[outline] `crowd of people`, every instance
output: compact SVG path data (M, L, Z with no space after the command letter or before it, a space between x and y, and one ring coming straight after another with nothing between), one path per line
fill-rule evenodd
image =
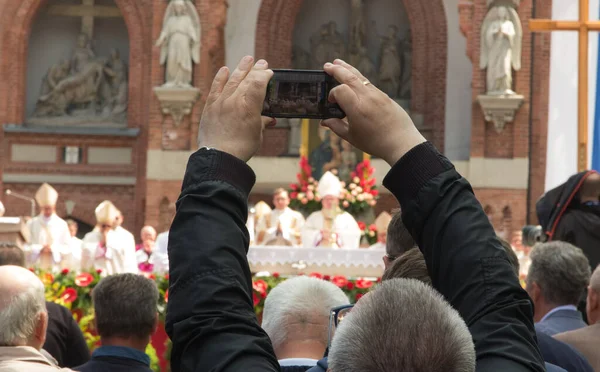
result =
M600 371L600 269L591 266L588 249L600 250L600 241L583 249L560 239L536 245L531 252L525 288L519 283L520 262L511 245L497 236L468 182L456 171L452 163L423 138L404 110L345 61L324 64L324 70L342 84L333 89L328 100L338 103L347 114L347 120L329 119L321 123L356 147L386 161L392 167L383 183L399 201L403 212L394 215L388 229L383 282L352 305L337 286L315 278L295 277L282 283L267 296L261 325L254 312L251 272L246 256L250 240L247 224L249 195L256 175L246 163L260 147L263 128L274 124L274 119L261 117L262 104L271 74L266 61L245 57L231 74L227 68L220 69L213 82L199 126L199 150L190 156L168 241L168 254L170 281L166 329L172 342L171 371L358 371ZM86 371L149 371L148 358L143 351L157 324L156 307L158 295L155 284L141 275L119 274L104 277L93 292L97 328L103 345L74 370ZM0 371L57 371L60 364L50 348L52 312L45 302L42 282L23 266L25 253L17 247L4 244L0 251L0 359ZM105 267L112 234L119 237L110 207L100 205L97 213L100 225L93 241ZM600 228L600 188L595 188L596 198L585 202L589 222ZM43 245L28 250L53 261L54 251ZM64 349L87 358L85 351L69 347ZM576 241L591 241L578 231ZM584 301L585 315L577 307Z

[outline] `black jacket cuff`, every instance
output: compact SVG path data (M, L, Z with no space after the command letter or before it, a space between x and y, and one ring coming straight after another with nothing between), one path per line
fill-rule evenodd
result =
M437 151L437 149L429 142L425 142L413 148L400 159L391 169L383 180L383 185L394 194L400 203L402 205L414 199L419 191L427 182L441 173L454 168L451 162Z
M247 197L255 183L256 177L252 169L243 161L227 153L212 149L208 149L202 148L190 156L186 170L182 186L182 194L187 189L205 181L221 181L230 184L242 192Z

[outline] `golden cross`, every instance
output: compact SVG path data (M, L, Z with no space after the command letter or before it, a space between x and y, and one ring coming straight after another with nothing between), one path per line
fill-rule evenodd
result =
M529 22L530 30L533 31L549 32L554 31L577 31L579 36L579 51L578 56L579 60L578 73L578 171L582 171L587 170L588 136L588 40L590 31L600 31L600 21L591 21L589 18L589 0L579 0L579 20L575 21L562 21L543 19L531 19Z
M93 35L94 23L95 17L114 18L122 17L119 7L113 6L103 6L95 5L95 0L82 0L82 5L54 5L49 8L48 14L53 15L80 17L82 18L82 33L86 34L91 41L92 39Z

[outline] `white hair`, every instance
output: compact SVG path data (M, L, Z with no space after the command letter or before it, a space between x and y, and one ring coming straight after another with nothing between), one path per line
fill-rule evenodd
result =
M312 277L301 276L286 280L271 290L265 302L262 326L271 339L275 351L288 341L302 335L296 335L289 332L290 325L309 325L322 324L323 328L319 337L325 346L328 341L328 322L331 309L338 306L349 304L349 300L342 290L332 283Z
M41 281L31 282L31 285L19 293L12 295L9 293L4 293L0 294L0 346L22 346L27 344L34 335L37 323L41 313L47 312L45 301L44 287Z
M463 319L432 287L414 279L390 279L380 284L377 288L361 299L336 330L328 360L331 371L338 372L402 371L429 372L475 372L475 351L472 337Z

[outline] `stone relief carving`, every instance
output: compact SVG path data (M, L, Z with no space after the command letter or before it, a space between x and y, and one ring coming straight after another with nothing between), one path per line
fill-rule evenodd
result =
M166 80L165 87L191 87L193 63L200 63L201 30L201 26L198 14L193 3L188 0L172 0L167 9L164 17L162 33L156 43L157 46L161 47L161 53L160 60L161 64L166 65Z
M87 35L82 33L78 38L78 42L71 58L62 60L50 67L42 82L40 96L37 102L33 117L28 119L28 124L41 125L123 125L126 121L127 101L128 97L127 82L127 65L121 58L118 50L113 49L109 58L98 58L92 48L90 40Z

